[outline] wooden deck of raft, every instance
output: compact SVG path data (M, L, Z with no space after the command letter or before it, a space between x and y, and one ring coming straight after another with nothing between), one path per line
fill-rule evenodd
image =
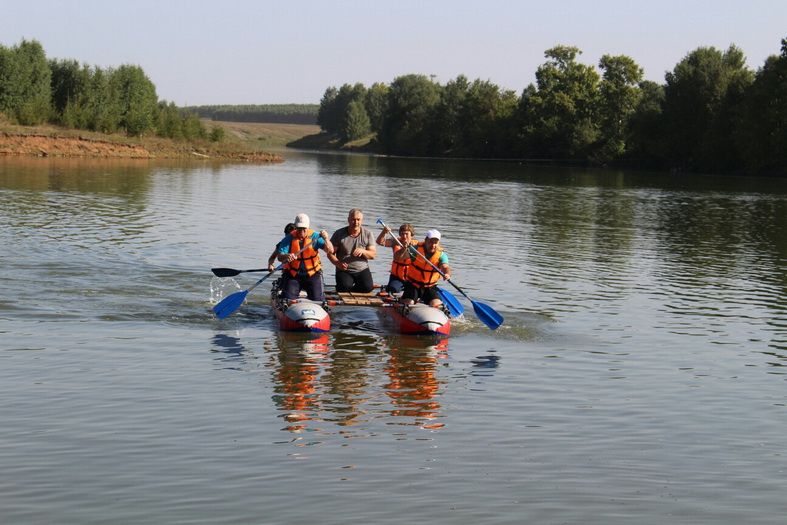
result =
M364 293L348 292L335 292L326 290L325 294L326 298L329 302L333 301L337 304L352 306L381 306L386 303L377 293L373 292Z

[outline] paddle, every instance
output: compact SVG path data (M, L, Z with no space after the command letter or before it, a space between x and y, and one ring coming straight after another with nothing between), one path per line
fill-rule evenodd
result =
M458 317L464 313L464 308L460 302L448 291L438 286L437 289L439 295L452 317ZM404 248L403 244L395 237L391 231L388 232L391 237L400 247ZM386 226L382 219L378 218L376 222L386 228Z
M448 282L466 298L470 301L477 316L487 327L493 330L499 327L503 322L503 317L490 306L480 302L472 300L463 290L449 279L445 279L445 274L441 271L424 256L420 252L416 251L424 260ZM377 221L381 225L385 226L380 217Z
M261 278L253 285L247 289L229 295L213 307L213 311L217 318L224 319L236 311L243 303L249 292L250 292L274 273L284 267L288 263L282 263L275 268L273 272L269 273ZM310 246L311 240L306 245L295 254L297 256Z
M212 268L211 271L218 277L231 277L239 275L240 273L253 272L257 272L268 271L267 268L256 269L240 270L228 268Z

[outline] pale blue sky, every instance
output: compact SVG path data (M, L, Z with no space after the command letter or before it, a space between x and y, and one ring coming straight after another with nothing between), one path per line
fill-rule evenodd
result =
M582 51L580 62L596 65L603 54L628 54L644 69L646 78L663 84L664 74L689 52L703 45L725 50L732 42L743 50L752 69L759 69L768 55L780 53L780 40L787 36L787 0L710 1L670 0L639 2L631 0L545 1L453 0L241 1L129 0L0 0L0 44L11 47L23 38L40 40L49 58L66 58L104 67L138 63L157 87L158 96L179 105L226 104L317 103L327 87L350 83L390 82L397 76L410 73L433 75L442 84L462 74L472 80L478 77L519 93L534 80L535 69L544 62L544 50L558 44L575 45Z

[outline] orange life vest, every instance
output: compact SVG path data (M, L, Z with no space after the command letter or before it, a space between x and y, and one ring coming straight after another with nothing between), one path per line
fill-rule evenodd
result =
M321 263L318 251L313 246L311 242L311 237L314 231L309 228L305 241L309 245L299 254L297 258L288 264L288 269L291 276L296 277L299 272L300 265L303 264L308 276L311 277L321 269ZM298 253L302 248L300 239L293 237L290 245L290 249L289 253Z
M403 281L407 279L407 272L411 262L410 258L406 258L404 262L396 260L396 253L403 248L399 244L395 244L391 246L393 251L394 257L391 268L390 273L399 279ZM413 247L419 246L423 243L419 243Z
M418 252L425 257L423 258L419 256L413 259L407 273L407 280L415 286L419 288L428 288L436 285L441 276L439 272L425 261L424 258L428 259L437 268L441 256L443 252L438 248L430 258L426 256L423 245L422 244L417 247Z

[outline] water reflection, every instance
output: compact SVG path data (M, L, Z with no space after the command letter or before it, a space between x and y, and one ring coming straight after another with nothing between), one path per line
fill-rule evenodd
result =
M289 424L284 429L291 432L300 432L306 429L308 421L321 421L320 407L322 402L318 395L318 380L325 367L325 358L329 350L329 337L326 333L320 335L281 333L278 338L279 345L273 366L274 393L273 400L281 413L281 417Z
M357 427L352 432L345 428L341 431L346 437L367 435L370 420L375 417L374 408L370 406L376 393L373 385L380 366L380 336L356 332L336 332L334 336L330 357L330 365L326 371L321 385L324 398L325 420L342 427Z
M441 406L439 402L440 391L444 383L439 377L437 371L440 362L448 358L448 338L443 338L432 342L422 338L392 338L389 343L389 358L386 369L390 381L385 386L386 395L391 399L393 407L390 414L396 418L394 423L402 425L415 425L425 429L441 429L445 423L439 421Z
M312 432L312 436L325 434L340 435L346 438L371 438L379 425L395 424L433 430L443 427L439 398L444 382L439 376L439 365L448 358L448 339L334 333L330 334L303 334L282 332L276 336L274 348L269 349L268 365L272 370L274 389L273 401L286 425L283 430L296 434ZM383 391L388 402L381 402L379 395ZM308 444L319 443L312 438Z
M210 351L217 354L217 361L222 364L221 368L228 370L242 370L245 358L246 349L238 337L221 333L213 335L212 342L213 347Z

